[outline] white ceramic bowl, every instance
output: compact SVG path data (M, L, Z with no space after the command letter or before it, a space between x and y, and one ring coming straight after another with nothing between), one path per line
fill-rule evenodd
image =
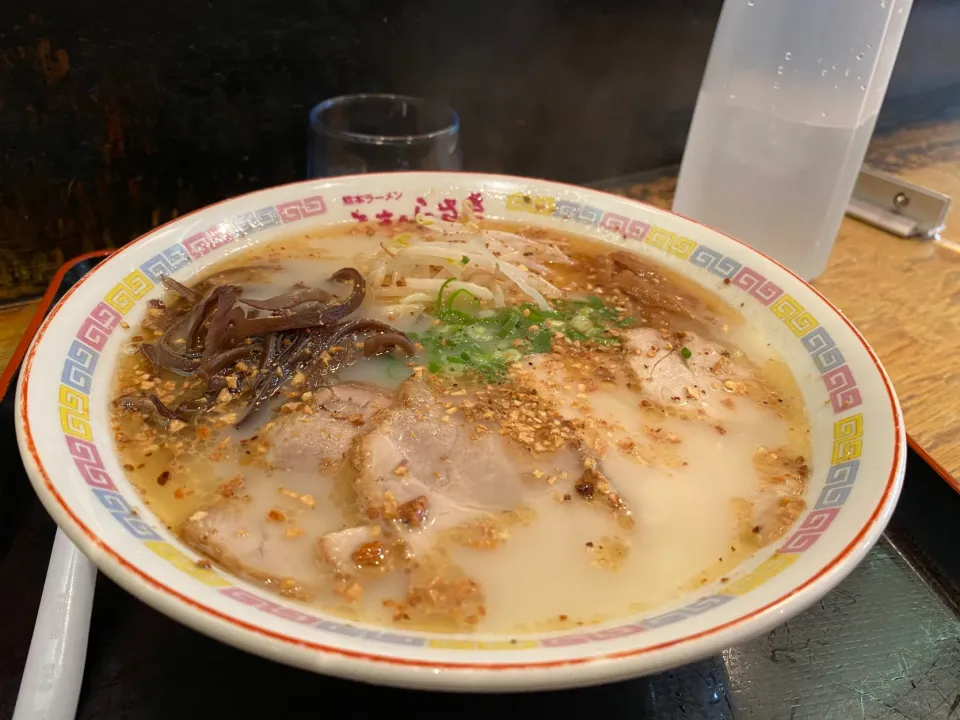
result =
M319 672L389 685L455 690L518 690L585 685L643 675L687 663L766 631L818 600L852 570L878 538L892 512L901 487L906 443L901 414L891 384L870 347L835 307L789 271L741 243L686 219L613 195L549 182L480 174L412 173L358 176L299 183L253 193L194 212L149 233L111 256L66 295L42 325L27 355L17 394L17 433L24 462L41 501L74 543L118 584L163 613L213 637L257 654ZM809 509L785 538L746 561L726 584L712 584L656 611L598 626L510 639L492 635L436 635L348 623L281 598L221 571L199 569L196 554L163 528L128 483L114 453L108 419L108 390L124 326L137 324L149 299L161 295L160 274L183 281L235 251L292 233L365 219L387 222L417 213L452 214L466 200L487 217L523 221L596 237L650 256L735 303L785 358L801 387L812 425L813 471L807 497Z

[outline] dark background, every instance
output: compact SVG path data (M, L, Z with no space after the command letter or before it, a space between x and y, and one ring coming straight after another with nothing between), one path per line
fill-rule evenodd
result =
M170 0L142 2L115 0L1 0L0 5L0 300L38 294L63 258L96 248L117 246L177 215L231 195L301 178L304 174L306 119L309 107L327 96L360 91L391 91L436 97L461 113L465 167L584 182L679 161L721 0ZM883 131L931 113L930 105L956 100L960 74L960 1L916 0L879 128Z

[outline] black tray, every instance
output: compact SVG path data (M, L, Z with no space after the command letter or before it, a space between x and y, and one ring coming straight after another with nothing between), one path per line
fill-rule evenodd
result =
M681 718L685 720L833 720L904 718L915 720L960 720L960 554L952 548L960 515L960 497L911 449L907 467L906 485L889 530L861 565L838 588L811 609L760 638L699 663L658 675L590 689L519 695L468 696L377 688L311 674L243 653L183 627L131 597L102 575L98 577L84 681L76 718L84 720L252 717L270 719L326 716L368 718L385 712L405 717L584 715L607 718ZM55 527L36 498L19 463L13 424L14 379L0 405L0 443L12 470L0 477L0 706L0 718L11 718L39 602ZM44 312L102 258L85 258L66 264L58 287L47 294Z

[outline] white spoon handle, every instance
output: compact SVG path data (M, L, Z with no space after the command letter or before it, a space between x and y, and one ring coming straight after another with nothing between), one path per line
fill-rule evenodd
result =
M77 550L59 529L56 533L36 622L12 720L74 720L82 681L96 577L96 567Z

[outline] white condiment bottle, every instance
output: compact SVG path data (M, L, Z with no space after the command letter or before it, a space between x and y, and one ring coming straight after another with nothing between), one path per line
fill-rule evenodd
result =
M825 267L867 149L902 38L913 0L725 0L687 140L673 210L744 241L809 280L819 275Z

